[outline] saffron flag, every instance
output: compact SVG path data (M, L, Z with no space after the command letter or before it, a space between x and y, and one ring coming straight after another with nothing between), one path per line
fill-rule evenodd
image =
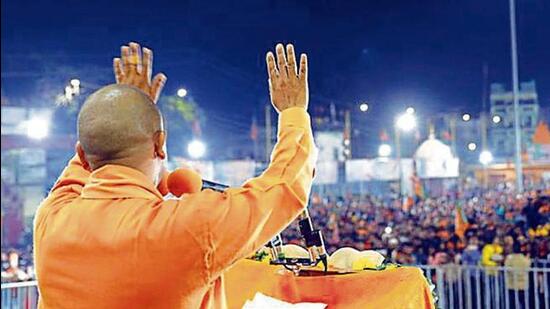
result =
M463 239L464 237L465 231L468 229L469 225L468 221L463 209L462 205L460 203L456 205L455 212L455 234L458 236Z
M417 200L422 200L425 198L425 194L423 186L421 181L420 178L415 175L412 177L413 181L413 185L415 196Z
M425 194L423 186L421 180L418 176L417 171L417 164L416 160L414 161L413 162L413 174L411 177L412 182L413 186L413 189L415 197L415 201L417 202L424 199L425 198Z
M442 137L442 138L448 141L451 141L453 137L452 136L450 132L446 130L444 132L443 130Z
M385 129L381 131L379 137L382 142L387 142L389 140L389 136L386 131Z

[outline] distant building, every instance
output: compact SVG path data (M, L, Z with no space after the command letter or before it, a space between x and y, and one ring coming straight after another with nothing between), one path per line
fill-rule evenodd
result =
M473 116L466 121L459 119L455 120L455 143L450 143L453 148L453 154L459 158L460 158L461 162L468 163L477 163L479 158L479 154L482 150L482 143L481 120L480 118L473 118ZM455 116L455 118L461 118L459 116Z
M450 112L438 114L431 116L430 124L434 126L435 137L449 146L454 156L460 158L460 163L478 163L479 154L482 149L482 142L481 119L469 113Z
M492 83L490 91L489 141L491 150L495 156L505 159L514 155L515 147L514 117L513 94L511 90L506 90L503 84ZM519 111L521 131L521 142L523 151L531 147L533 135L539 119L539 108L538 98L535 81L529 81L520 83L519 98Z

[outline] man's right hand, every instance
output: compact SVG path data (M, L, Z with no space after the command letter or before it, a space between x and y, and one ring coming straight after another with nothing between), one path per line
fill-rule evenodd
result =
M127 46L121 46L121 58L114 58L113 63L114 73L117 84L123 84L133 86L138 88L147 94L154 103L157 103L167 78L163 73L156 74L152 80L153 53L150 49L146 48L141 49L139 44L132 42Z
M272 52L268 52L266 57L267 67L269 78L269 86L271 101L275 109L279 112L292 107L300 107L307 110L309 98L307 75L307 56L301 53L299 70L297 70L296 59L293 44L288 44L286 48L286 58L283 44L276 45L277 63Z

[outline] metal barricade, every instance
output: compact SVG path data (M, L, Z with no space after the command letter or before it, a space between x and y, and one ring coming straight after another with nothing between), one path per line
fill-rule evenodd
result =
M550 309L550 268L546 267L519 268L466 266L451 264L436 266L416 265L423 270L425 275L435 286L436 291L437 307L442 309L451 308L470 309L479 308L490 309L494 308L503 309L531 308L536 309ZM15 283L2 283L2 309L15 308L33 309L37 307L38 293L36 281Z
M38 296L38 292L37 285L36 281L27 281L29 282L6 283L1 283L1 297L2 309L10 309L14 308L21 309L32 309L37 308Z
M550 267L525 268L493 267L466 266L451 264L435 266L419 265L425 275L435 285L438 308L464 308L468 309L479 308L493 308L512 309L521 308L550 309Z

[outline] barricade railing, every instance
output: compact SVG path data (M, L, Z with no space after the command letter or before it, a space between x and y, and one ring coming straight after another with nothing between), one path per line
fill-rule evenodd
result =
M550 268L544 267L519 268L467 266L452 264L438 266L416 265L423 270L425 275L435 286L435 293L438 308L463 308L467 309L482 308L514 309L519 308L550 309ZM2 293L2 308L18 308L33 309L37 307L38 293L36 281L13 283L2 283L1 287Z
M451 264L436 266L429 266L423 265L417 266L424 270L425 275L435 285L438 308L464 308L468 309L479 308L495 308L512 309L521 308L550 309L550 268L524 268L467 266Z
M21 309L33 309L37 307L38 297L37 281L27 281L26 282L4 283L1 284L1 297L2 309L10 309L14 308Z

